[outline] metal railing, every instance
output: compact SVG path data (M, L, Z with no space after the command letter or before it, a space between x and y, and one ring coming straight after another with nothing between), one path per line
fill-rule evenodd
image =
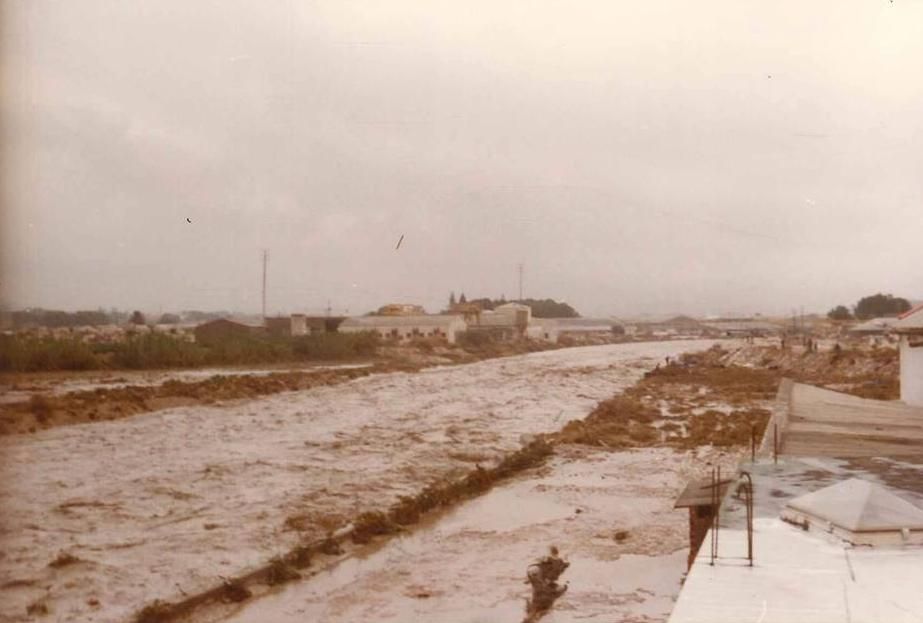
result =
M721 467L712 468L710 489L712 514L710 536L710 565L714 566L716 561L719 557L720 520L720 511L722 499L721 490ZM737 496L742 494L746 513L747 555L748 565L752 568L754 559L754 487L751 473L741 470L739 479L745 481L738 483Z

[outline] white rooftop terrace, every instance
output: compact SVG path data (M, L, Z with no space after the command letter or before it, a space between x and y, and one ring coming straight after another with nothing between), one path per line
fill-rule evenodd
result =
M918 546L903 548L854 547L841 542L824 539L775 518L757 518L754 527L755 560L753 568L746 565L747 533L745 529L720 530L718 561L712 567L704 545L689 574L668 623L917 623L923 619L923 548Z
M826 521L811 523L807 530L782 520L780 514L792 505L808 508L821 515L850 513L850 505L861 514L873 509L875 516L888 509L900 511L901 526L923 506L923 454L886 458L781 457L778 464L767 458L740 466L752 475L754 485L753 566L748 566L745 506L741 497L732 493L725 498L721 509L717 559L711 564L709 532L686 580L668 623L837 623L906 622L923 620L923 547L910 541L891 545L853 545L836 531L829 533ZM831 501L855 489L857 495ZM841 504L842 508L829 509L830 503Z

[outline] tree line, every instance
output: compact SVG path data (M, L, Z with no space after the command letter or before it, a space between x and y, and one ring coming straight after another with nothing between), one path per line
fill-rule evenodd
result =
M185 311L180 314L172 313L165 313L149 318L139 310L131 312L114 309L107 310L101 309L76 311L72 312L39 308L13 311L8 313L13 328L17 329L34 327L67 328L89 326L118 325L128 323L140 325L150 322L158 324L177 324L181 322L199 323L227 316L228 312L219 312Z
M865 320L881 317L891 317L899 315L911 309L911 303L906 299L887 294L878 293L860 299L855 306L851 309L844 305L839 305L830 310L827 315L831 320L848 320L852 319Z

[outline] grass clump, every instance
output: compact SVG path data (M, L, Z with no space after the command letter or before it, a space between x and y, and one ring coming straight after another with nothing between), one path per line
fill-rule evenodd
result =
M227 603L238 603L246 600L252 597L252 591L239 581L233 580L225 582L223 591L222 600Z
M268 570L266 582L269 586L274 586L300 579L301 575L296 569L282 558L277 558L272 561Z
M369 543L373 537L392 534L399 530L398 526L385 513L379 512L365 512L358 517L354 522L354 529L351 536L354 543L361 544Z

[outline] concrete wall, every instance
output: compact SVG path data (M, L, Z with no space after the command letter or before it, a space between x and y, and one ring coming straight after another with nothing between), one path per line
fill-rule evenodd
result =
M706 506L695 506L689 507L689 534L690 548L687 560L687 565L690 570L710 528L712 523L714 514L711 505ZM705 553L710 556L710 551Z
M308 332L307 320L305 315L301 314L293 314L291 317L291 335L298 336L306 335Z
M901 400L912 405L923 406L923 336L915 335L902 335L900 342L900 376ZM919 344L913 346L910 344Z

